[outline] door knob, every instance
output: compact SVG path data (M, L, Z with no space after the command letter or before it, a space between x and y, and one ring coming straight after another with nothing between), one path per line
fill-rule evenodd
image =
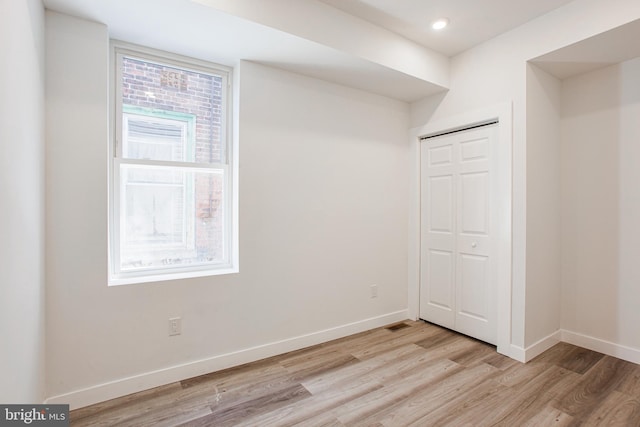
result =
M477 246L477 242L472 242L471 245L472 248L476 248Z

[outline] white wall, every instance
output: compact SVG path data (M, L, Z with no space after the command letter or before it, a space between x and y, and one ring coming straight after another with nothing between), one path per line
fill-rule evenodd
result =
M560 81L534 65L528 64L527 69L526 127L527 131L527 179L526 183L527 207L527 228L526 301L527 307L544 307L544 309L528 309L525 314L525 342L529 345L545 338L560 327L561 278L560 179Z
M640 272L638 268L640 231L640 149L640 58L564 80L562 84L562 251L563 269L562 327L567 331L635 349L640 355L640 335L637 328L640 323L638 304L640 300Z
M541 210L541 203L550 203L549 209L559 212L556 192L545 178L537 175L545 170L547 159L533 148L531 152L527 142L529 116L527 110L527 61L544 54L640 18L640 3L635 0L615 0L608 2L596 0L577 0L452 58L450 88L446 94L433 96L412 104L411 115L411 126L419 126L434 121L445 121L449 118L472 111L507 102L513 103L513 225L512 300L511 343L519 351L525 351L539 340L553 334L560 328L558 304L547 301L545 296L557 294L558 281L545 282L543 277L529 274L529 267L557 271L557 262L546 255L547 251L558 252L558 240L527 242L530 236L547 235L549 226L557 228L557 220L534 221L528 218ZM548 319L544 324L528 327L526 322L534 319ZM530 199L527 191L536 187L538 193ZM540 178L545 180L542 186L529 185L530 181L538 182ZM577 22L581 25L566 25ZM528 300L527 293L533 297ZM530 285L536 289L527 289Z
M141 308L132 320L126 313L126 303L118 304L117 295L119 288L107 293L106 281L107 267L107 108L108 38L106 27L46 11L47 76L46 81L46 136L47 150L46 165L47 199L46 246L47 268L47 347L48 397L70 388L90 386L121 362L125 363L136 355L136 340L131 335L140 330L147 300L131 300Z
M44 369L45 340L44 329L44 119L44 10L40 0L18 1L0 0L0 112L0 211L0 337L0 403L38 403L43 401L45 380Z
M240 194L240 274L107 288L107 98L108 36L106 27L54 13L47 13L48 83L48 204L48 363L50 400L78 406L270 355L406 318L407 290L408 146L406 140L409 111L407 104L252 63L241 63L236 78L239 88ZM167 318L181 315L183 335L168 338ZM379 298L370 298L370 284L379 285Z

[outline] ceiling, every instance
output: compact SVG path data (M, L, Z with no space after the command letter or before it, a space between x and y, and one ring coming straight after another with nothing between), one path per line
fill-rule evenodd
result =
M640 40L640 20L636 20L616 28L548 53L537 58L533 58L531 62L560 79L592 71L607 66L640 57L640 43L629 42L635 40Z
M47 9L106 24L111 38L233 66L241 59L258 62L409 102L446 90L448 79L448 57L465 50L564 4L571 0L259 0L42 0ZM450 18L450 26L436 35L429 27L432 20L442 16Z
M448 55L453 56L568 3L573 0L360 0L320 0L346 12L389 30L429 48ZM440 18L448 18L450 22L447 28L435 32L431 27L432 22Z

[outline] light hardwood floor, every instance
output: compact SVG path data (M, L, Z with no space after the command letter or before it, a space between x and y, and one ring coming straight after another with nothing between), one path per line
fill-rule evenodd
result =
M250 364L186 380L70 412L72 426L356 426L599 426L640 427L640 366L561 342L526 365L497 354L494 347L428 323L407 321L385 328L381 328Z

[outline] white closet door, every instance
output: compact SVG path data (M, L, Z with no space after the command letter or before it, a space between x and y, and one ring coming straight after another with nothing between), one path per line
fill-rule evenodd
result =
M497 342L497 242L498 214L492 207L497 206L498 186L494 165L497 136L497 124L478 128L424 140L421 144L421 260L420 318L455 330L493 344Z

